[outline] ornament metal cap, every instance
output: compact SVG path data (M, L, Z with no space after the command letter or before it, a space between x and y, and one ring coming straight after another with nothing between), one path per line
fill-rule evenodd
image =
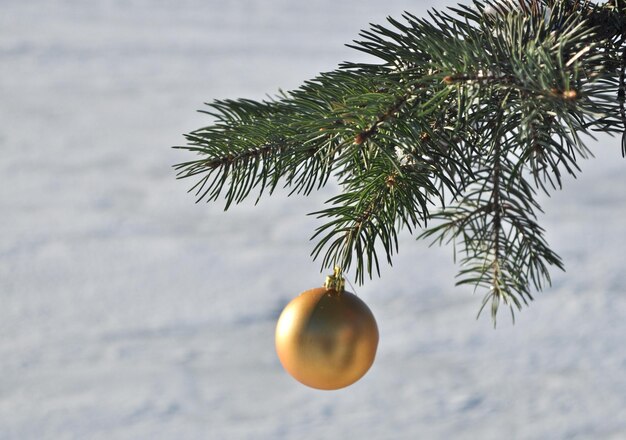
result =
M339 294L343 293L345 289L345 279L342 274L342 270L339 266L335 266L333 275L327 275L324 287L328 290L333 291Z

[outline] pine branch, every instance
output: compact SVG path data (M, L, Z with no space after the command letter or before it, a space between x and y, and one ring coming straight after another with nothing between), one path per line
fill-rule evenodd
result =
M380 270L378 254L382 249L389 265L398 249L398 232L405 227L411 232L436 222L419 235L441 243L454 243L461 256L458 282L487 290L482 308L490 304L494 323L499 304L507 304L512 312L533 299L531 289L540 290L550 282L549 266L564 269L561 259L548 247L537 219L536 190L548 193L563 186L563 175L578 175L580 160L593 155L584 142L598 132L622 135L622 154L626 155L626 1L616 0L600 5L580 0L526 0L517 2L478 1L442 12L430 11L427 19L405 13L400 21L389 17L387 26L374 25L349 46L379 59L377 63L344 63L336 71L324 73L295 90L265 101L227 100L208 104L213 124L186 135L188 145L179 147L198 155L197 159L176 165L178 177L198 179L191 189L199 200L226 199L226 209L257 191L257 199L282 184L294 193L309 194L335 178L343 192L327 201L327 207L314 213L324 223L315 231L313 257L320 258L324 267L340 264L346 270L354 264L358 282Z
M541 210L534 198L535 192L525 178L513 173L518 158L510 154L515 138L502 133L511 133L510 121L501 125L494 123L487 134L491 140L492 148L483 157L482 170L476 173L477 177L475 184L458 204L449 206L431 216L441 223L423 232L420 237L434 239L433 243L455 243L454 248L464 255L457 285L470 284L487 290L481 310L491 302L491 313L495 324L499 305L504 302L513 311L532 300L531 285L536 289L541 289L545 282L551 282L547 266L554 265L563 270L562 261L547 245L543 237L543 230L536 222L535 210Z
M428 216L428 205L430 198L438 196L438 191L431 181L432 167L425 163L419 166L412 164L402 164L392 156L380 155L372 160L369 167L360 173L351 175L343 183L345 191L329 200L330 207L312 214L321 219L331 219L318 229L312 239L320 238L312 254L316 259L325 251L322 263L324 267L338 265L351 268L353 256L357 259L356 270L356 280L362 284L366 272L371 275L375 269L378 274L380 270L376 246L381 245L385 250L388 263L391 264L391 257L398 248L398 230L404 226L410 231L422 225Z

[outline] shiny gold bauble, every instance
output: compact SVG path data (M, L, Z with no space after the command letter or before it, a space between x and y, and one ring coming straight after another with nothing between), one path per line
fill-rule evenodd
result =
M291 301L282 312L277 324L275 337L276 349L280 361L287 372L297 380L309 387L326 390L333 390L345 387L359 380L370 368L375 358L379 337L377 325L372 313L366 304L351 292L320 287L305 291Z

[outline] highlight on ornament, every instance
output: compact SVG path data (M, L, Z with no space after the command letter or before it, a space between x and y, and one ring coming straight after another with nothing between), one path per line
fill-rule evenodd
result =
M356 382L366 374L374 362L379 339L379 333L375 318L367 305L355 295L345 290L345 282L340 268L335 267L334 274L327 277L324 287L314 288L303 292L289 303L283 310L277 322L275 337L276 352L282 365L290 375L303 384L313 388L325 390L334 390L346 387Z

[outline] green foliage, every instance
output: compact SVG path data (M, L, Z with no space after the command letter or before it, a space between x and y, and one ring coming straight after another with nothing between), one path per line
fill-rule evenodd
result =
M389 265L398 249L398 233L403 227L437 243L452 243L461 256L458 284L471 284L486 290L483 307L490 303L494 320L501 302L513 309L532 301L532 292L550 283L549 266L564 268L560 258L550 249L537 222L536 190L548 192L561 187L563 174L577 174L579 160L591 155L582 138L595 132L624 133L626 7L615 1L602 6L576 1L554 0L522 3L516 9L503 2L476 2L444 12L431 11L427 20L405 13L402 22L389 17L387 27L375 24L350 46L378 58L377 63L344 63L337 69L304 83L299 89L263 101L229 100L207 104L214 123L187 135L187 146L178 147L198 154L194 160L176 165L179 178L196 177L192 190L200 200L226 199L226 209L255 193L257 198L281 185L305 196L325 185L332 176L342 186L342 193L328 200L326 208L312 214L326 222L315 231L313 257L321 258L322 266L356 267L357 282L380 271L378 253L382 247Z

